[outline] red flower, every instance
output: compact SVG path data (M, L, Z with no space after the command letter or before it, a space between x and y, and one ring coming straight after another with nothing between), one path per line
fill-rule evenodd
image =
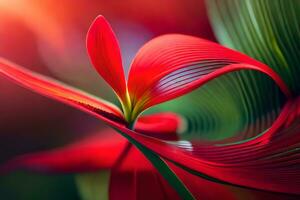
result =
M117 95L123 108L123 112L113 105L101 99L93 97L89 95L43 76L35 73L9 62L5 59L1 59L1 73L23 85L37 92L64 102L97 116L113 126L133 126L133 124L141 112L150 107L155 105L183 95L197 88L210 80L223 74L238 70L246 69L257 70L270 76L278 85L287 96L290 96L288 89L282 80L272 69L261 63L245 55L205 40L190 36L176 34L170 35L165 35L154 39L145 45L138 53L132 63L127 83L126 83L118 42L111 28L103 16L98 16L91 26L87 38L87 47L91 61L100 75L113 89Z
M185 175L195 177L199 176L222 183L228 183L242 186L287 193L299 193L299 183L288 184L288 178L292 176L299 176L291 168L281 165L282 157L278 156L278 166L273 170L290 170L294 173L268 173L267 169L271 167L272 162L267 160L257 161L256 158L273 156L269 152L285 150L299 144L299 133L294 141L288 140L284 145L281 141L282 131L292 134L290 130L282 127L291 125L286 123L288 119L299 115L299 104L292 98L288 88L279 76L270 68L264 64L236 51L221 46L215 43L194 37L176 34L166 35L156 38L147 43L138 53L132 63L128 79L125 79L118 42L110 26L103 17L99 15L92 25L87 35L87 49L92 62L98 72L114 90L118 97L122 106L122 111L115 106L101 99L92 96L53 80L25 69L3 59L0 60L0 72L22 85L32 90L70 105L89 113L102 120L117 130L144 153L162 173L177 190L180 183L164 166L168 166L180 176L184 171L180 167L192 174ZM194 90L209 81L226 73L244 69L260 71L274 80L289 100L278 119L265 134L247 142L225 146L208 145L195 142L161 140L161 135L163 131L157 123L150 123L146 126L139 124L139 117L142 112L150 107L183 95ZM183 198L187 192L179 190ZM154 134L152 130L158 130L159 134ZM149 121L157 122L151 116ZM159 114L155 117L165 118ZM252 152L255 147L256 153Z

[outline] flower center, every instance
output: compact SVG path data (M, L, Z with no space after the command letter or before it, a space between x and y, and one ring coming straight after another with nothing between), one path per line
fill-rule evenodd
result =
M134 105L133 107L132 102L129 94L127 91L126 96L123 100L120 100L122 106L123 114L125 119L128 124L127 127L131 129L135 128L134 127L135 122L138 116L136 115L134 115Z

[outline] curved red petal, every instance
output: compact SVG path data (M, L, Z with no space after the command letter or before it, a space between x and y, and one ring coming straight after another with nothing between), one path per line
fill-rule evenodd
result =
M206 82L221 75L232 71L248 69L261 71L271 77L287 95L290 95L288 88L281 79L271 68L243 54L206 40L190 36L175 34L171 34L158 37L152 40L142 47L135 57L130 70L128 81L128 89L133 105L138 107L138 112L149 107L177 97L187 93L195 89Z
M114 90L120 98L124 100L126 93L126 85L124 71L122 66L122 62L120 50L118 42L114 33L111 27L104 17L100 15L94 21L90 27L87 36L87 47L88 53L92 63L98 72L103 78Z
M0 74L11 79L20 85L36 92L43 95L54 99L75 107L98 116L104 121L111 120L115 121L119 123L124 123L124 119L122 113L119 108L108 102L102 99L98 98L66 85L60 82L45 76L39 74L24 68L6 60L7 59L0 58Z
M105 129L94 135L72 144L52 150L42 152L25 154L26 155L19 156L9 161L0 168L2 173L3 173L20 169L46 173L66 173L83 172L96 171L102 169L110 169L116 162L128 143L127 140L111 129Z
M300 169L298 166L300 163L299 159L300 151L300 126L299 113L300 99L289 101L280 115L271 127L265 133L254 139L240 143L225 145L210 145L198 142L179 141L171 142L159 140L154 138L139 134L130 130L120 128L121 131L148 148L157 153L164 158L177 164L190 172L214 181L227 184L231 184L240 186L283 193L300 194L299 190L300 186ZM293 119L291 123L290 115ZM294 114L296 111L296 118Z
M173 113L167 112L163 113L158 113L150 115L144 115L138 118L137 122L135 126L135 131L151 136L162 139L171 140L175 140L179 139L177 134L182 125L182 121L181 117Z

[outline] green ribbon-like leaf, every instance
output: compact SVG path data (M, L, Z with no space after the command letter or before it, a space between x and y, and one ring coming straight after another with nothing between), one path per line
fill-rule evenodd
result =
M160 173L168 182L178 193L178 194L182 199L189 200L193 200L195 199L191 192L188 189L184 184L178 177L169 167L165 161L158 155L154 152L138 142L125 133L122 132L118 130L117 131L126 138L142 152L145 156Z
M207 3L211 21L216 35L220 42L227 46L243 52L267 64L280 74L296 95L300 93L299 75L300 73L300 58L299 54L300 50L300 1L296 0L209 0Z

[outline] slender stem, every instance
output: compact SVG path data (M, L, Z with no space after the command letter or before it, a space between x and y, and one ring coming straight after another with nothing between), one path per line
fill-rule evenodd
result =
M125 120L130 124L131 124L132 112L132 105L130 97L128 92L127 90L125 97L122 99L120 99L120 103L121 103L124 116Z
M136 120L129 122L128 126L127 127L132 130L134 129L135 124Z
M133 130L134 126L136 122L136 120L139 114L141 113L140 110L137 105L133 105L133 104L130 97L129 93L127 92L125 97L122 99L120 99L125 120L126 120L128 124L127 126L128 128Z

